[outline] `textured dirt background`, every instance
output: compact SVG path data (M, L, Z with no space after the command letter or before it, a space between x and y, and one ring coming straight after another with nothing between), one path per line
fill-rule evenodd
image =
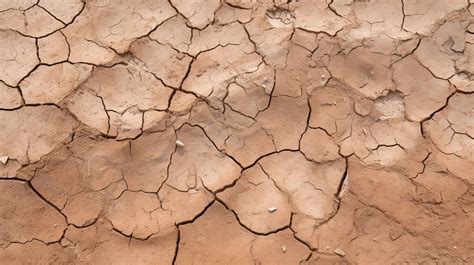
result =
M110 1L100 0L6 0L0 2L0 264L444 264L474 264L474 34L474 5L472 0L335 0L329 1L176 0Z

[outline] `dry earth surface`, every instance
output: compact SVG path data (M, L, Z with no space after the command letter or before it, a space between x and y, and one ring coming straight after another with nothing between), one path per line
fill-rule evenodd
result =
M302 0L298 1L232 0L37 0L0 0L0 264L435 264L474 264L474 0Z

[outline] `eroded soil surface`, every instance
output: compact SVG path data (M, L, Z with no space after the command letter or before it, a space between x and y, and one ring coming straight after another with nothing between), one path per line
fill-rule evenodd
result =
M106 1L0 0L0 264L392 264L474 264L474 5L472 0L334 0L330 1L182 0Z

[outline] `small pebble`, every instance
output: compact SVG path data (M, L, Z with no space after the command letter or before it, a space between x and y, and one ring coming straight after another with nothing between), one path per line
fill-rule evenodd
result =
M346 254L340 247L337 247L334 251L334 253L340 256L344 257Z
M284 254L285 252L286 254L287 247L286 249L286 245L282 245L281 248Z
M271 213L273 213L278 209L275 207L271 207L269 209L268 207L268 211Z
M180 147L184 147L184 143L179 140L176 140L176 146Z
M7 162L9 157L7 156L2 156L0 157L0 161L4 166Z

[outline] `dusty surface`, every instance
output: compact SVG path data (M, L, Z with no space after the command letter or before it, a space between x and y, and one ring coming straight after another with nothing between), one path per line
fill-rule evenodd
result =
M466 0L399 1L385 0L279 1L225 0L94 1L0 0L0 259L2 264L423 264L474 264L474 2Z

